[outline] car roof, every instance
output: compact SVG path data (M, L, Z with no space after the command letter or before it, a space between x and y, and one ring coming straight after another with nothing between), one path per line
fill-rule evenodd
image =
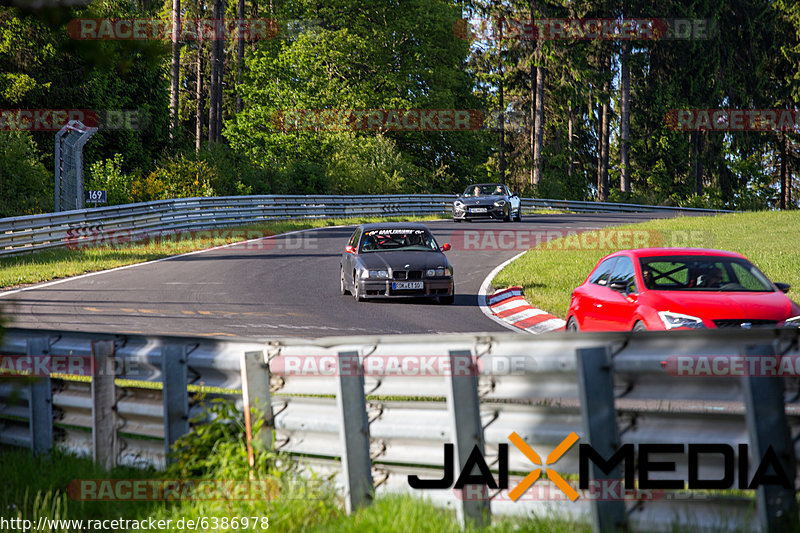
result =
M702 248L678 247L657 247L652 248L645 248L621 250L608 255L607 257L612 257L622 255L627 255L637 258L667 256L706 256L725 257L746 259L743 255L733 252L722 250Z
M430 231L428 227L421 223L415 222L387 222L385 223L372 223L362 224L358 226L363 231L382 229L422 229Z

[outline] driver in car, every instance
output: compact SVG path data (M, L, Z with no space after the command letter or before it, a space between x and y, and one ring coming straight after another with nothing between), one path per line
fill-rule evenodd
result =
M722 284L722 270L716 267L713 267L700 277L703 279L700 279L698 285L702 287L711 288L720 288Z
M481 190L479 186L475 186L473 190L473 196L477 196L476 197L481 195Z
M504 195L503 187L499 185L498 185L495 190L495 195Z

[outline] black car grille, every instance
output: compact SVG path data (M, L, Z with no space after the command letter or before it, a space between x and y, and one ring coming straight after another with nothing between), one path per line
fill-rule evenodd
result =
M393 271L393 279L398 280L415 280L422 279L422 271Z
M719 328L737 328L760 327L769 327L777 325L777 321L773 320L755 319L721 319L719 320L714 320L715 325ZM745 324L749 324L749 326L743 325Z

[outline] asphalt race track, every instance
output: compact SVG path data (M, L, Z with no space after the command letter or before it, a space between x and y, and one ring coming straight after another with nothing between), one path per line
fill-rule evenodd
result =
M457 300L450 306L419 300L387 300L356 303L352 297L339 295L339 258L353 227L321 229L187 255L4 293L0 292L0 304L12 327L124 333L253 337L315 337L341 335L494 331L508 331L482 314L476 297L481 283L496 265L520 253L515 236L533 239L537 236L555 237L565 230L585 230L646 220L660 215L646 214L567 214L526 216L521 223L481 222L455 224L448 220L427 223L440 243L452 242L454 248L447 254L455 270Z

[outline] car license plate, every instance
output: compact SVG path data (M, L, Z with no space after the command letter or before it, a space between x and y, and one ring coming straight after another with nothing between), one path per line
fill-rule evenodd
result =
M405 289L423 289L425 284L421 281L417 282L393 282L392 288L396 290Z
M485 213L487 212L487 208L471 208L468 210L472 213Z

